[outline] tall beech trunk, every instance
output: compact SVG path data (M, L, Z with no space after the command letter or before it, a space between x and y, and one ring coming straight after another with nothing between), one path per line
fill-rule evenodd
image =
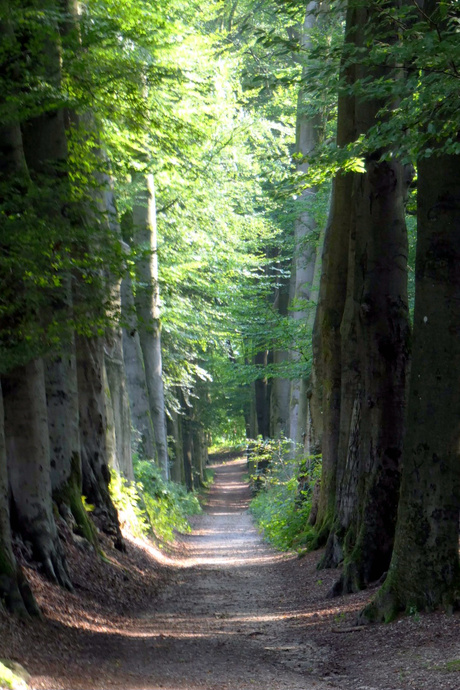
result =
M4 412L3 395L0 387L0 599L5 609L26 617L27 613L39 615L39 610L25 578L15 559L12 549L12 539L10 523L9 488L6 447L4 429ZM16 176L18 184L28 185L29 179L23 148L22 134L18 123L14 123L9 126L0 127L0 179L2 184ZM8 19L8 4L1 1L2 18L0 22L0 36L9 39L13 36L13 29ZM6 277L2 275L2 282ZM13 69L10 63L9 69Z
M120 473L129 481L134 481L131 446L131 419L123 354L123 335L121 329L112 327L106 336L104 352L105 356L105 367L112 411L116 465Z
M401 490L394 550L388 575L375 600L364 613L370 619L392 619L400 610L428 610L460 604L460 575L458 545L458 530L460 506L460 388L458 384L460 368L460 204L460 156L441 155L421 159L418 164L418 212L414 327L406 435L404 448Z
M183 451L184 471L185 485L188 491L192 491L194 488L193 473L193 457L194 451L192 421L190 415L190 408L185 405L185 413L182 419L182 441Z
M81 451L83 493L88 503L94 506L93 515L99 528L113 538L116 548L124 549L117 513L109 494L110 473L108 463L106 428L107 423L104 384L104 343L102 338L90 338L78 335L76 339Z
M112 419L114 434L114 448L115 464L118 472L122 474L128 481L134 481L134 476L131 449L131 422L124 368L121 349L121 333L112 330L111 348L106 339L105 356L105 369L112 413Z
M60 356L47 359L45 363L45 381L50 451L51 485L53 499L62 517L67 520L70 513L74 517L79 533L96 546L97 542L96 532L82 501L82 479L77 372L75 342L73 338L67 352L63 352Z
M182 436L183 463L184 481L187 490L191 492L194 488L193 475L193 457L194 453L193 438L193 412L191 404L181 390L179 395L181 404L180 425Z
M289 379L278 376L272 379L271 387L270 410L270 437L274 438L283 435L287 437L289 433L289 414L290 392L291 383ZM288 280L281 284L276 293L273 308L281 317L286 317L288 313L289 293L289 282ZM273 353L273 364L281 367L289 362L289 351L275 349Z
M317 190L313 187L302 191L297 201L300 211L294 225L294 239L295 243L293 264L294 286L293 302L291 306L293 319L304 322L308 322L313 326L314 311L310 308L318 253L317 249L318 231L312 210ZM312 152L320 140L321 118L319 114L306 114L304 101L306 89L302 86L298 96L296 122L296 153L306 157ZM289 420L289 436L295 444L303 446L307 427L307 396L308 382L303 378L293 380L291 386ZM302 28L301 45L306 51L311 48L311 35L317 24L319 2L308 2L305 20ZM301 347L291 353L291 359L296 362L302 359ZM307 173L309 165L306 161L297 165L299 171ZM307 64L303 69L302 78L308 82L309 69Z
M26 614L39 615L39 611L29 586L21 570L17 564L12 550L8 490L8 481L7 460L4 430L4 417L3 398L0 388L0 612L3 604L8 611L16 613L21 616L28 616Z
M140 342L137 317L135 307L131 277L127 274L124 278L121 285L121 298L123 329L123 357L125 369L131 417L134 434L134 442L140 456L153 460L156 458L155 440L150 409L142 349Z
M19 366L4 377L5 429L10 484L14 503L15 526L32 544L35 558L40 562L49 578L70 589L71 585L53 514L49 439L43 361L33 358L33 350L37 344L33 343L30 349L31 362L24 366ZM67 157L67 149L62 110L56 110L52 115L45 113L25 123L21 133L18 123L2 131L2 149L8 132L10 139L1 171L21 178L24 184L28 180L38 178L43 188L43 193L39 202L41 214L50 226L50 237L66 224L60 212L64 203L63 192L67 189L65 177L59 176L57 169ZM44 35L41 39L45 74L52 84L58 88L60 81L59 50L54 38ZM57 288L43 296L54 302L58 311L68 290L65 279L61 288ZM45 327L54 317L51 309L41 306L35 316ZM52 240L44 237L44 245ZM18 280L18 292L22 287ZM51 196L51 186L55 187Z
M118 323L122 310L121 279L107 271L107 279L111 293L111 299L112 323L106 331L104 354L105 370L113 424L114 462L120 473L129 481L134 481L131 442L131 417L123 348L123 329ZM122 235L111 178L107 175L99 173L95 177L99 183L102 193L99 204L100 209L112 237L116 239L123 248ZM105 156L100 148L99 155L101 162L105 162Z
M207 447L204 429L198 421L194 420L192 428L193 438L193 457L194 479L194 488L202 487L204 485L205 477L205 469L207 462Z
M82 485L79 428L79 411L75 343L74 333L69 329L61 343L62 353L49 355L45 362L45 375L51 459L51 480L53 497L62 516L66 517L70 509L81 533L96 545L95 531L82 502L81 493ZM63 169L68 157L66 114L62 108L51 113L45 113L23 124L24 149L28 167L33 179L36 175L41 185L45 180L45 191L40 210L47 215L50 225L54 225L61 231L64 244L68 244L71 227L65 209L71 197L70 182ZM45 324L57 317L62 324L71 323L73 314L72 279L67 271L58 275L60 286L50 289L48 294L49 306L42 308L42 317ZM53 37L45 40L44 51L46 57L45 66L48 78L56 87L60 88L61 56L55 33ZM49 7L54 6L54 2L49 2Z
M172 410L169 417L167 419L167 424L168 436L171 437L173 446L173 453L171 469L171 478L174 482L183 484L185 483L184 470L184 452L182 438L181 418L176 410Z
M143 181L142 189L138 194L133 210L134 241L137 249L142 252L136 264L137 283L136 294L136 306L140 341L143 353L152 422L153 424L158 462L165 479L169 479L169 465L166 432L166 419L162 371L161 332L159 314L159 291L156 222L155 193L153 175L149 174Z
M344 569L341 578L334 588L335 593L357 591L378 578L388 569L393 546L404 429L409 332L407 297L407 239L404 204L406 196L407 176L402 166L396 160L380 161L381 152L367 158L365 174L353 176L353 220L349 243L347 296L341 327L342 342L341 403L340 434L338 452L336 507L335 521L326 552L331 566L344 559ZM355 121L358 135L365 134L376 121L377 112L384 106L383 102L372 99L363 100L355 98ZM364 47L367 31L380 20L370 8L358 7L354 11L354 42L360 48ZM380 76L377 70L356 65L356 79Z
M325 233L322 255L322 266L318 300L313 330L312 406L322 410L322 469L319 495L315 508L316 546L322 546L328 538L335 512L337 459L339 445L342 389L341 325L344 311L347 286L349 239L351 233L353 174L340 173L333 179L329 216ZM337 144L340 149L355 139L354 99L343 89L338 98ZM349 40L353 27L353 12L351 6L347 13L345 40ZM353 82L353 68L341 68L342 77L347 85ZM327 555L324 564L329 564Z
M64 554L58 535L53 513L50 467L50 454L47 409L43 361L36 358L28 364L13 371L3 377L3 391L5 410L5 435L8 465L8 473L13 506L13 519L22 536L31 542L35 558L43 567L45 573L52 581L72 590Z
M255 389L255 406L257 421L257 433L265 439L269 437L270 433L270 389L267 377L255 379L254 385ZM259 366L263 369L268 365L268 350L264 350L255 354L254 360L255 364Z

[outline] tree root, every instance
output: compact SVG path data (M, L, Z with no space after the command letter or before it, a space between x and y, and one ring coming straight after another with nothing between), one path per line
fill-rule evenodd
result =
M47 578L54 583L59 585L71 592L74 592L62 547L57 536L55 540L47 539L45 543L42 538L35 546L36 555L37 559L42 566L44 572Z

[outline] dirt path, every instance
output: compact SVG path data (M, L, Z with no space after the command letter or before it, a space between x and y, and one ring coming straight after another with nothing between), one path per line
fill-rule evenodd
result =
M244 461L236 461L218 467L205 514L195 519L193 533L183 541L186 556L177 562L179 572L175 582L162 592L155 611L146 615L145 625L150 631L161 635L161 643L154 653L132 657L132 662L145 664L143 670L155 687L194 690L199 688L240 690L317 689L329 687L312 674L316 661L323 658L324 650L299 644L292 636L289 623L294 613L287 596L290 583L285 582L275 566L283 559L263 543L247 512L249 489L242 481ZM132 655L131 643L124 651L125 658Z
M109 562L103 561L69 541L68 549L76 591L73 595L47 582L29 567L27 574L44 614L43 621L20 622L0 613L0 657L18 660L31 674L31 687L38 690L296 690L460 690L460 648L458 642L458 614L449 617L438 613L403 618L390 625L354 628L355 615L372 595L372 590L331 600L326 594L338 575L337 571L316 571L317 553L309 553L304 559L278 554L263 543L248 514L249 490L242 480L245 464L240 460L216 466L216 478L204 514L193 519L193 533L181 539L173 555L160 568L157 554L139 543L129 542L127 554L109 553Z

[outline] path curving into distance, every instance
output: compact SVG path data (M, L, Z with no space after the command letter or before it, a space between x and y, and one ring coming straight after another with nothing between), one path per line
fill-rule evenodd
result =
M215 466L215 481L210 491L204 514L193 518L193 532L183 539L185 555L175 562L176 577L155 602L155 611L145 615L144 635L155 633L159 637L149 653L131 655L130 664L139 664L133 672L141 673L149 682L142 687L172 690L325 690L331 686L320 680L314 669L327 653L311 644L299 643L296 629L297 615L289 600L289 592L296 584L285 580L278 566L287 558L265 545L257 531L247 510L250 498L249 486L242 479L247 467L243 459Z

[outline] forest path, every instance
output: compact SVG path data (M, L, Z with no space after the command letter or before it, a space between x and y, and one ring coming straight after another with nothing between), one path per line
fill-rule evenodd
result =
M242 459L215 466L215 481L210 491L204 514L193 518L193 532L181 540L179 558L174 563L176 571L173 580L154 602L154 610L145 612L130 635L119 638L112 648L113 662L121 666L120 671L131 678L130 688L161 688L169 690L282 690L318 690L332 687L321 681L315 671L327 655L327 650L318 648L312 643L300 643L295 628L297 617L296 604L288 598L296 583L286 582L278 567L287 559L264 544L247 511L250 498L249 486L242 481L246 463Z
M374 590L332 599L327 594L338 575L337 571L317 571L318 552L309 553L303 558L276 553L262 541L248 513L249 487L242 481L246 465L242 459L218 465L204 514L193 518L193 532L179 540L165 567L159 565L159 552L146 542L128 539L126 554L107 549L107 559L95 559L93 552L69 545L75 594L49 583L30 567L27 572L44 615L41 621L19 621L0 613L0 656L20 662L31 674L30 688L42 690L333 690L459 690L458 614L449 617L438 613L405 617L389 625L355 627L356 615L369 600Z
M311 674L325 657L325 650L318 649L312 644L300 644L291 627L296 621L296 606L288 597L295 582L286 582L277 567L287 557L276 553L263 543L247 511L250 498L249 486L242 480L245 467L243 459L216 466L215 481L210 491L204 514L193 519L193 532L183 539L177 575L155 602L155 610L146 614L142 627L144 635L155 635L155 644L133 653L133 641L126 642L126 650L118 650L119 656L124 659L124 671L140 672L144 677L145 687L194 690L198 688L240 690L317 689L330 687Z

